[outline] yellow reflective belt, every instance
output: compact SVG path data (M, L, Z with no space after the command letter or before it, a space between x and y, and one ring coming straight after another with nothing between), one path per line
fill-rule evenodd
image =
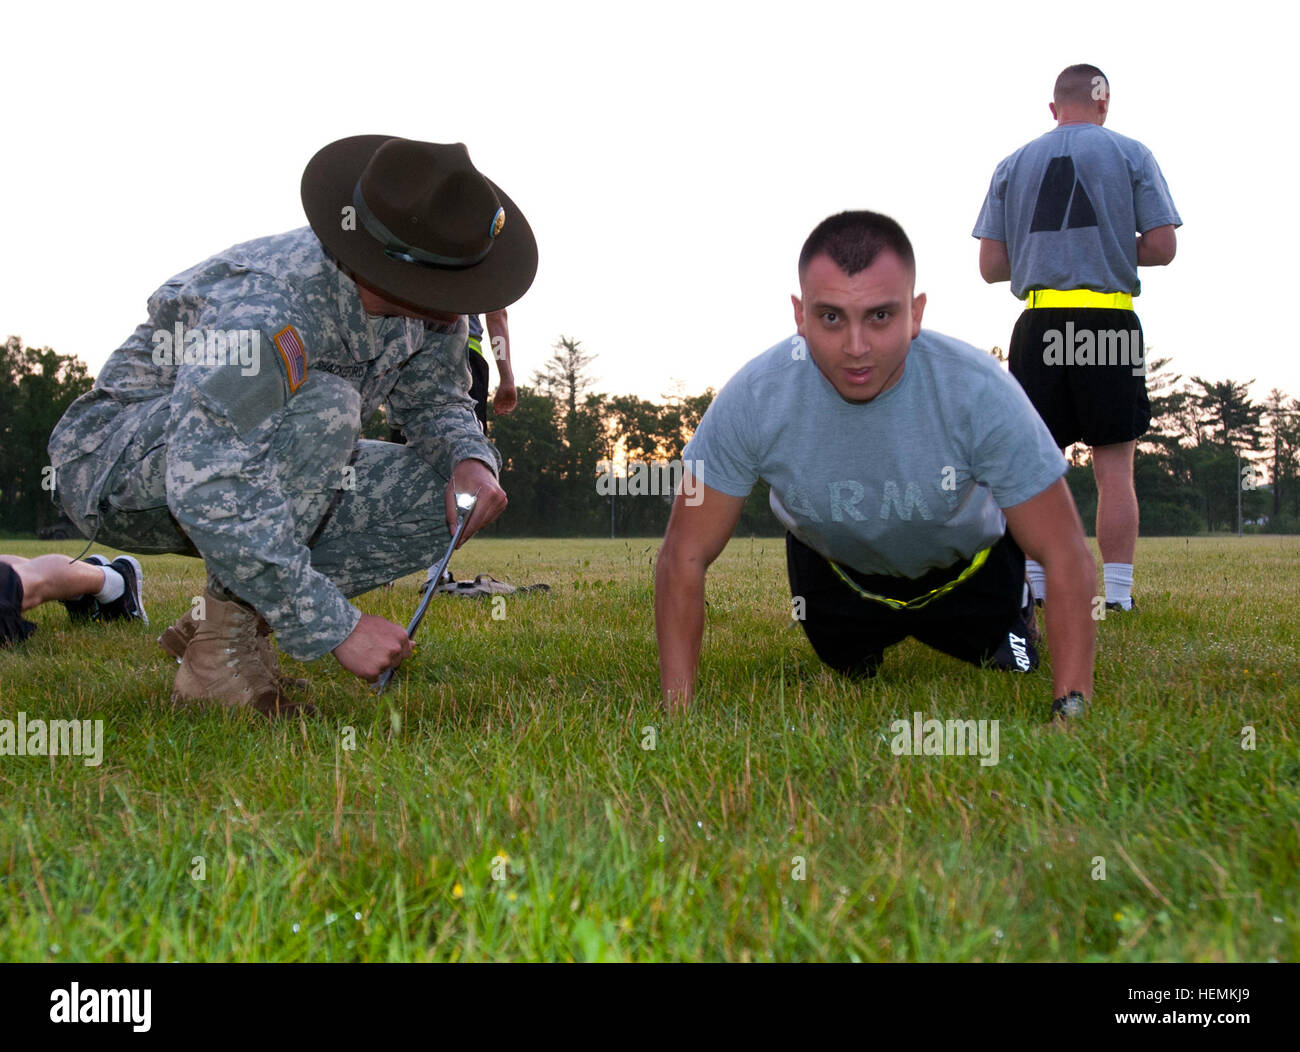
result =
M1101 293L1086 289L1066 290L1047 290L1030 290L1025 300L1025 309L1046 308L1093 308L1133 310L1133 296L1127 293Z
M868 591L852 580L836 562L827 560L835 573L861 597L882 603L896 610L909 609L918 609L952 590L975 573L984 565L991 550L991 546L976 553L967 567L953 580L920 596L904 601L882 596Z
M470 335L468 338L468 349L482 356L481 342L481 338L476 336Z

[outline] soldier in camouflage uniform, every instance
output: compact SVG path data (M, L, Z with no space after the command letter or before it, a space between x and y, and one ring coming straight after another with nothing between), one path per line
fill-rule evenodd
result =
M312 158L301 189L310 227L237 245L168 280L148 301L149 319L108 359L92 390L72 404L50 437L49 450L65 512L86 535L137 553L186 553L203 557L209 578L200 621L188 616L163 634L162 645L181 660L172 700L183 704L211 700L276 714L302 705L276 667L269 632L290 655L308 661L331 651L354 674L371 681L412 652L402 627L359 611L348 599L427 566L449 542L457 493L481 490L464 538L500 515L506 497L496 481L500 460L476 422L465 355L467 313L500 309L524 294L536 270L536 246L526 220L505 194L475 170L464 147L360 135L331 144ZM357 439L364 423L381 404L410 440L406 446Z

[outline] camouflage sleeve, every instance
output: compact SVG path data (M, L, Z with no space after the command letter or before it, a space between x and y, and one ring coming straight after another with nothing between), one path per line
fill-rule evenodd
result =
M409 359L388 399L389 423L405 432L408 444L439 473L449 480L456 465L466 459L479 459L499 475L501 460L499 453L483 434L474 411L474 401L469 395L471 377L466 358L466 331L459 329L452 333L432 333L420 351Z
M309 549L295 536L294 501L279 473L274 449L277 433L285 421L287 400L291 396L286 369L272 341L274 333L289 315L282 311L266 312L248 301L205 316L202 324L218 330L250 329L259 335L261 367L251 372L237 361L228 363L196 362L180 366L171 397L166 480L169 509L204 558L208 570L229 590L256 609L271 626L284 650L297 659L309 660L329 652L351 633L362 615L327 577L312 568Z

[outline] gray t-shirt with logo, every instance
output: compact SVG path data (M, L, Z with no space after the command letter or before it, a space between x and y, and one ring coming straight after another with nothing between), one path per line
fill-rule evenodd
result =
M910 345L902 377L894 386L867 403L846 402L822 374L799 337L789 338L750 361L727 383L710 406L683 454L687 469L702 483L730 496L746 497L760 477L770 484L773 513L800 540L824 556L866 574L918 577L931 569L951 565L996 542L1006 530L1002 510L1035 497L1064 474L1067 463L1021 388L989 353L925 329Z
M1061 125L1022 147L997 166L972 236L1006 242L1011 263L1011 291L1021 300L1034 289L1089 289L1100 292L1140 293L1136 253L1136 235L1160 226L1182 225L1164 178L1150 150L1141 143L1094 124Z

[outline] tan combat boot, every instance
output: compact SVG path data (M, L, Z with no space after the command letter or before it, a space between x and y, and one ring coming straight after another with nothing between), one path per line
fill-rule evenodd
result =
M250 707L269 717L293 714L300 711L309 716L316 711L314 706L293 699L283 687L277 685L263 658L262 646L265 639L259 631L259 617L252 608L240 603L220 601L209 595L206 599L206 619L198 623L184 651L172 694L173 704L191 705L214 701L231 708ZM169 653L183 632L170 635L170 628L160 640Z
M284 695L296 690L306 693L310 692L311 684L306 678L285 676L279 665L274 648L270 640L271 632L269 624L259 615L257 619L258 627L257 641L259 654L274 682ZM176 623L168 627L157 640L166 653L181 663L185 652L200 624L194 617L192 609L186 612ZM206 598L207 602L215 601L210 594Z

